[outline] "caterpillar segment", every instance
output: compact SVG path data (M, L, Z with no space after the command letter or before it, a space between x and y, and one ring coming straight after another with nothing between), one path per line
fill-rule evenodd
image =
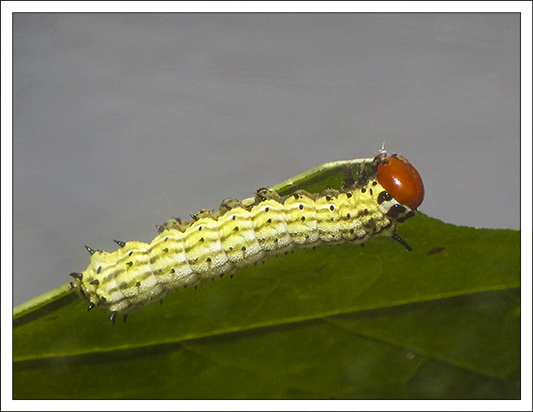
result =
M363 246L372 236L391 237L411 252L411 247L396 233L397 225L414 215L424 196L423 183L416 169L404 158L398 155L387 156L384 151L374 158L370 173L362 162L355 182L349 165L345 172L344 182L340 191L329 188L316 195L299 189L286 197L269 188L259 188L252 197L242 200L224 199L218 211L203 209L192 215L190 223L174 217L158 227L159 234L149 243L134 241L115 241L120 248L112 253L86 247L91 256L90 265L81 273L72 273L71 288L89 302L88 310L98 307L111 312L111 322L115 322L118 315L124 315L124 321L132 310L154 301L162 301L170 290L198 285L202 280L231 275L239 268L262 261L270 255L286 253L296 248L313 248L323 243L337 244L349 241Z

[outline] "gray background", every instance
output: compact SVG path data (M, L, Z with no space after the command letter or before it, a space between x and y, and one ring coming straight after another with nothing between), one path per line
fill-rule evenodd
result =
M173 216L185 217L203 207L216 208L223 197L245 198L259 187L274 184L328 161L374 156L384 141L389 151L402 153L417 167L425 182L426 198L419 210L433 217L456 224L492 228L519 228L520 125L519 120L519 58L520 15L514 14L40 14L13 15L14 98L14 305L68 282L68 272L84 270L90 259L83 245L112 251L117 247L111 239L150 241L157 232L154 226Z

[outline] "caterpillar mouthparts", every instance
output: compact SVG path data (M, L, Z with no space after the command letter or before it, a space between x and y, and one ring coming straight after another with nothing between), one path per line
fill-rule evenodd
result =
M149 244L137 241L115 241L120 248L112 253L86 247L92 258L86 271L69 273L73 280L69 287L89 302L88 310L98 307L111 312L111 322L115 323L117 316L123 314L125 322L129 312L153 301L163 301L169 290L198 285L204 279L231 275L239 268L264 259L268 256L286 252L296 247L315 247L323 242L336 244L348 241L358 244L364 243L374 236L391 237L411 252L411 248L396 232L397 225L414 215L424 196L424 187L419 172L404 158L395 154L389 156L382 150L372 161L372 172L368 173L363 162L360 167L357 183L353 178L351 167L347 166L342 190L327 189L316 195L299 189L286 197L269 188L259 188L253 197L242 200L224 199L218 211L203 209L193 215L190 223L177 218L170 219L163 225L157 225L159 233Z

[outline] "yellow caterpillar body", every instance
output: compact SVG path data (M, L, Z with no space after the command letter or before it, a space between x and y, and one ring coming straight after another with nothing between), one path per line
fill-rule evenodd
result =
M414 215L414 210L394 199L380 183L375 175L359 179L357 183L347 181L341 191L329 189L319 194L311 194L301 190L283 198L268 188L259 189L254 197L242 201L228 200L223 202L217 213L205 209L193 216L194 221L189 224L178 219L171 219L163 226L158 227L161 233L149 243L134 241L124 242L116 241L121 247L113 253L87 248L91 254L90 265L81 273L71 273L73 280L70 287L89 302L89 310L97 306L112 312L112 322L120 314L125 316L131 311L145 304L163 299L169 290L196 285L205 279L230 275L239 268L263 259L272 254L284 253L297 247L313 247L323 243L338 243L349 241L359 244L366 242L373 236L393 237L410 250L409 246L396 234L397 224ZM384 161L381 157L376 164Z

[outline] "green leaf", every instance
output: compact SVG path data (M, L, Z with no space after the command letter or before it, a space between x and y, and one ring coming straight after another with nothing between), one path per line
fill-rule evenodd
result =
M105 314L96 310L86 313L86 303L69 293L67 285L14 309L13 352L14 359L13 396L17 399L61 398L65 399L164 398L181 399L360 398L383 399L520 399L520 231L467 228L444 223L420 213L399 227L399 233L415 249L411 253L389 238L374 238L363 247L351 244L306 249L268 259L264 264L239 270L232 279L207 280L196 290L188 288L171 293L162 306L154 303L130 315L128 322L111 325ZM335 162L312 170L273 188L285 194L298 187L313 191L339 186L346 162Z

